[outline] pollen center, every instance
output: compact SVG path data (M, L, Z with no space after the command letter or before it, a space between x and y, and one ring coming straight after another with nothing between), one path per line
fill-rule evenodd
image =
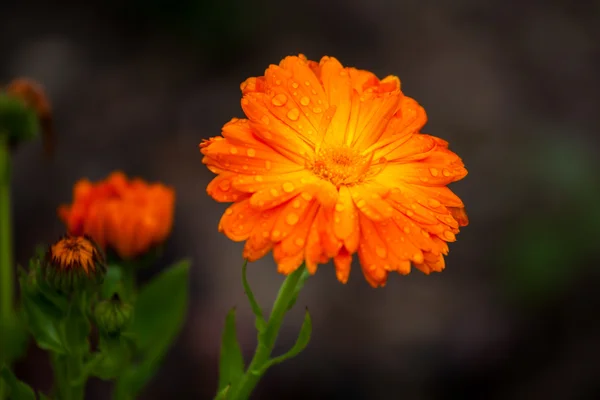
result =
M371 162L369 158L362 155L357 151L347 146L340 146L338 147L328 147L322 148L317 152L314 163L310 167L313 173L318 176L329 181L337 187L344 185L353 185L361 182L365 177Z

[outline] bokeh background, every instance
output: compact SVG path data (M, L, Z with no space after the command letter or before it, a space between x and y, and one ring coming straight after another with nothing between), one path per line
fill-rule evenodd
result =
M204 192L212 174L202 165L197 146L201 140L219 134L221 126L232 117L241 117L239 84L285 56L302 52L312 59L331 54L345 64L401 77L404 93L417 99L428 112L429 122L424 131L446 139L465 162L470 174L452 187L466 203L471 222L453 243L444 273L426 276L417 271L408 276L391 275L385 289L371 289L356 265L346 286L337 283L332 267L324 266L305 286L296 309L286 321L276 351L281 353L294 343L305 304L311 311L314 323L313 339L302 355L269 371L257 390L254 399L583 399L600 398L600 337L598 284L600 255L600 185L598 153L600 149L600 3L563 0L500 1L450 0L304 0L298 3L269 0L88 0L77 5L38 1L2 2L0 9L0 83L22 75L42 82L53 104L58 143L53 159L44 159L40 142L20 147L14 159L14 206L17 260L24 265L37 243L53 241L64 229L54 213L58 204L70 201L72 184L79 178L101 179L114 169L174 186L178 196L175 227L161 264L186 256L193 258L190 307L185 328L141 399L208 399L214 396L220 335L227 309L237 305L239 336L245 355L251 357L255 343L253 320L240 283L241 244L232 243L216 231L224 205L213 202ZM250 281L262 305L270 305L283 278L277 274L270 255L249 267ZM52 374L43 353L33 347L17 367L18 376L40 389L48 389ZM109 387L102 381L91 381L88 399L108 399ZM145 273L150 276L161 268L159 264Z

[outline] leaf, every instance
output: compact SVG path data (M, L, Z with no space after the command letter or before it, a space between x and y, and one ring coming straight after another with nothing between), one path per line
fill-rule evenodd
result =
M142 288L138 294L134 309L134 316L130 330L126 336L135 338L139 357L141 361L136 365L131 366L123 372L117 382L116 387L115 397L124 399L131 398L140 391L158 369L159 364L182 327L185 320L188 300L188 281L190 261L184 260L165 270Z
M243 358L236 334L235 313L235 307L229 311L226 317L224 330L222 336L220 362L219 363L219 378L218 391L220 392L228 386L234 384L240 379L244 372L244 363Z
M227 394L231 386L232 385L227 385L227 386L217 393L217 394L214 400L226 400L227 398Z
M22 310L24 319L27 324L29 329L40 348L60 354L65 354L66 350L59 331L56 320L46 313L40 307L31 297L24 295L22 299Z
M38 394L39 400L52 400L51 398L47 396L43 393L42 392L38 392Z
M35 393L31 387L23 382L17 379L13 373L5 365L0 372L0 378L4 380L8 388L8 398L12 399L21 400L36 400Z
M263 366L257 373L259 375L263 375L267 369L274 365L278 364L284 361L292 358L299 354L303 350L304 350L309 343L312 331L312 323L310 315L307 308L305 313L305 317L298 337L293 347L285 354L272 359Z
M12 314L0 320L0 366L4 363L8 364L24 355L29 338L29 335L23 322L18 318L16 314Z
M263 315L262 310L255 297L253 293L247 280L247 259L242 268L242 276L243 286L246 294L251 306L253 312L256 317L255 324L257 329L259 333L263 333L266 329L267 324L265 320Z

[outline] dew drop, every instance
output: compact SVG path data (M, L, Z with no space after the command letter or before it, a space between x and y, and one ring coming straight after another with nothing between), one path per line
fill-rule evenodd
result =
M236 154L238 153L238 149L237 148L232 146L230 149L230 153L232 154Z
M269 116L263 115L261 118L261 122L265 124L266 125L268 125L270 122L269 118L267 117Z
M298 86L299 86L297 82L292 82L291 85L294 89L298 88Z
M269 233L268 231L264 231L263 230L262 235L264 238L268 238L269 237Z
M281 80L276 80L275 83L277 85L281 85Z
M372 264L367 268L371 271L375 271L377 268L378 267L374 264Z
M439 173L438 169L432 167L432 168L429 169L430 172L432 176L437 177Z
M387 251L385 247L377 246L376 249L376 253L379 257L383 259L387 257Z
M311 92L314 96L315 95L317 94L317 91L314 89L312 89Z
M419 179L423 182L428 182L429 178L428 178L424 176L420 176Z
M242 166L243 171L244 170L248 170L249 168L249 166L245 164Z
M310 103L310 99L306 96L303 96L300 100L301 105L306 106Z
M290 225L296 225L299 220L299 219L298 215L294 213L291 213L286 216L286 223Z
M422 263L424 261L424 257L422 253L420 252L418 252L413 255L413 261L418 264Z
M339 212L345 211L344 210L345 208L343 204L339 203L338 202L335 206L335 210Z
M274 188L272 188L270 189L270 193L273 197L277 197L279 194L278 190Z
M366 205L366 201L363 199L359 199L356 204L358 208L362 208Z
M261 182L263 181L263 177L260 175L256 175L254 178L256 182Z
M273 238L278 238L281 234L281 232L277 230L273 230L272 234L271 234Z
M447 169L443 169L443 175L447 177L449 177L451 174L449 170Z
M284 192L289 193L293 192L295 188L293 184L290 182L284 182L282 186Z
M436 208L440 206L442 204L437 200L432 198L428 200L428 205L433 208Z
M311 201L313 197L312 194L311 194L307 192L304 192L301 194L302 198L303 198L307 201Z
M250 157L254 157L256 155L256 151L254 149L250 148L248 149L247 150L247 155Z
M287 97L285 94L281 93L279 94L278 94L272 98L272 104L275 106L279 107L285 105L287 101Z
M407 210L406 213L407 216L412 217L414 214L415 213L411 210Z
M313 110L313 112L317 114L322 112L322 108L318 107L314 107Z
M305 244L305 240L304 239L299 237L295 239L295 243L296 245L301 247L302 246Z
M233 214L233 210L231 208L227 208L229 209L226 209L225 214L228 215L228 216Z
M403 231L407 234L411 233L410 232L410 228L407 226L406 225L403 229Z
M231 182L228 180L224 180L220 182L219 185L218 185L221 190L226 192L227 190L228 192L231 187Z
M303 83L307 86L310 86L310 82L308 80Z
M265 167L268 171L269 170L272 168L272 164L271 161L267 160L265 162Z
M300 112L299 111L297 108L292 108L294 109L289 110L287 114L287 116L290 120L294 121L298 120Z
M300 208L301 204L301 203L299 199L295 199L293 203L292 204L293 208L298 209Z

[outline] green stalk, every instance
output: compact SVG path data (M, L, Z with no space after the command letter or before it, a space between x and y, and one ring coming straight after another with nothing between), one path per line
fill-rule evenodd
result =
M259 341L253 358L245 373L239 382L231 388L231 392L227 396L228 400L247 400L263 374L257 373L269 361L285 315L289 309L290 305L298 286L303 284L302 277L305 268L304 263L299 270L287 276L279 291L266 327L265 333L259 336Z
M8 140L8 136L0 132L0 325L8 324L13 322L13 302L14 284L12 256L12 228L11 217L10 186L11 182L10 175L10 150ZM6 398L6 390L4 386L4 381L0 379L0 400Z

